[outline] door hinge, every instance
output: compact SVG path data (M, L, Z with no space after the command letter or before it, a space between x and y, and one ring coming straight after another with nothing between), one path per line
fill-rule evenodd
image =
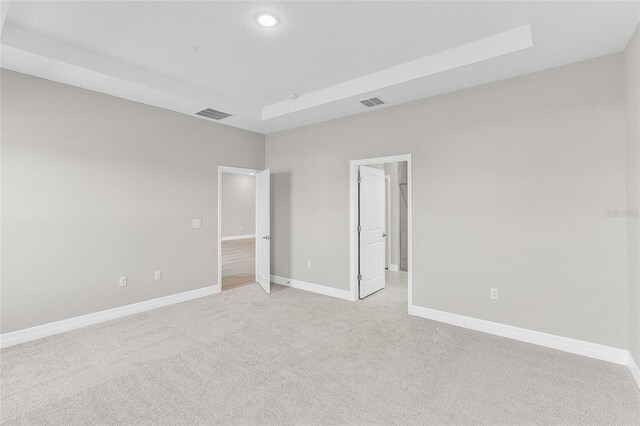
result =
M362 280L362 275L360 274L357 275L357 280L360 281Z
M357 230L358 232L362 232L362 226L358 226Z
M362 177L358 176L357 181L359 183L361 183L362 179Z

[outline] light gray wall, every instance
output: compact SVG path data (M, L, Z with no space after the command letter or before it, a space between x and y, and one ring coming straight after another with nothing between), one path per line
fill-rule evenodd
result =
M251 234L255 234L255 176L230 173L223 173L221 193L222 201L222 219L221 221L223 237Z
M266 165L274 173L272 270L273 274L346 290L349 286L349 160L401 154L413 154L414 286L413 300L416 305L623 348L628 346L629 321L628 308L626 221L605 217L604 210L625 207L625 121L623 55L617 54L408 104L274 134L266 137ZM500 288L501 301L489 300L489 287ZM312 260L313 268L305 267L308 259Z
M1 270L2 292L1 311L2 333L141 301L216 284L217 210L217 168L219 164L256 168L264 167L264 136L172 112L8 71L1 70L1 133L2 259ZM119 288L117 278L122 275L128 276L128 287ZM202 229L192 229L193 218L202 218ZM155 270L163 270L163 280L153 281Z
M640 363L640 227L638 213L640 209L640 25L636 30L627 48L626 55L626 64L627 124L627 208L628 240L629 274L630 330L630 349L636 363Z

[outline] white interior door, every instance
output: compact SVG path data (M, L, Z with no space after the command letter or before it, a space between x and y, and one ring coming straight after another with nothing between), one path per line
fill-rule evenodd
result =
M359 297L363 298L385 287L385 253L386 249L385 238L386 217L385 194L385 177L384 170L363 166L359 166Z
M385 213L386 217L385 222L385 231L386 235L385 240L385 269L388 269L390 266L391 252L391 213L391 194L390 179L390 175L385 175Z
M256 280L268 294L270 292L270 242L271 238L270 233L270 170L268 169L256 174Z

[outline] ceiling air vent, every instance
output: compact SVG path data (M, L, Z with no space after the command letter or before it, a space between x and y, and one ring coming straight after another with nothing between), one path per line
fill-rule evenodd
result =
M227 113L226 113L208 108L196 113L196 115L199 115L208 118L216 120L220 120L228 117L232 115Z
M384 103L381 99L377 97L374 97L369 99L363 100L361 100L360 103L368 107L371 107L384 104Z

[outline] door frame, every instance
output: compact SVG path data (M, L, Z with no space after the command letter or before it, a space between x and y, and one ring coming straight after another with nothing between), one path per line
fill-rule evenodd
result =
M217 281L218 293L222 291L222 252L221 254L222 246L222 196L221 192L222 190L222 173L230 173L255 176L255 174L263 170L236 167L230 166L218 165L217 186ZM253 238L257 238L257 235Z
M385 231L387 235L387 238L385 242L385 268L390 270L391 260L391 239L392 241L391 232L391 194L390 175L385 174L385 192L386 210Z
M412 205L413 201L412 180L412 154L399 155L373 158L355 160L351 160L349 165L350 171L350 181L349 185L350 197L350 224L349 228L350 250L350 290L351 300L355 301L359 300L358 295L358 283L357 279L358 269L358 234L357 230L358 220L358 189L357 184L358 166L367 165L383 164L403 161L407 162L407 211L408 257L407 262L408 272L408 298L407 313L412 304L413 278L413 230Z

